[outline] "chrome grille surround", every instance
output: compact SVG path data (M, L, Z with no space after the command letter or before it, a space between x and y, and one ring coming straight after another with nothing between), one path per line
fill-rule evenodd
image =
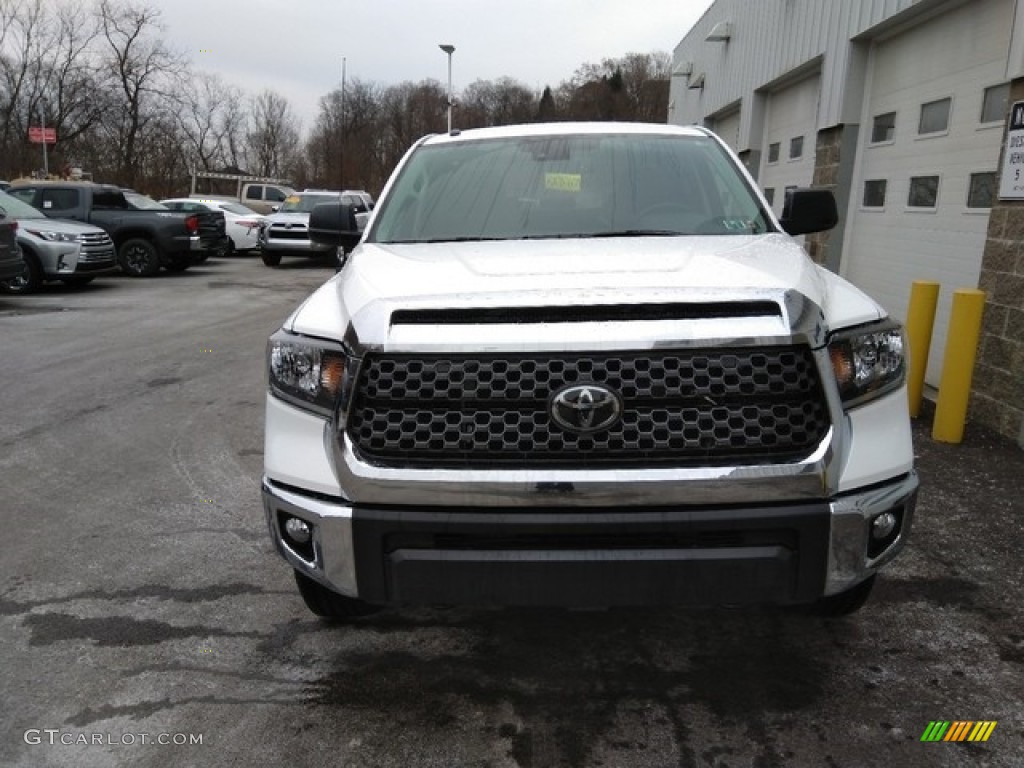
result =
M115 256L114 245L112 240L106 232L88 232L80 235L81 248L80 253L80 261L87 262L113 260Z

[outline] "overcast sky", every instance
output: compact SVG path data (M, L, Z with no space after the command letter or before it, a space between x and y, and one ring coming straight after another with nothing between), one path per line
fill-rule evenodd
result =
M538 90L568 80L579 66L630 53L670 52L711 4L708 0L396 0L149 0L159 10L169 44L190 56L197 69L212 72L254 94L266 86L287 97L307 130L318 112L318 98L340 85L343 56L346 61L346 77L387 85L431 79L447 84L447 57L438 44L449 43L456 47L453 57L453 89L457 92L475 80L495 80L506 75Z

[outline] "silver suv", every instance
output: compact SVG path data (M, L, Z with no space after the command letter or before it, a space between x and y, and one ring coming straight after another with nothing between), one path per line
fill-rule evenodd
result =
M98 275L114 272L118 269L113 241L105 231L95 226L74 221L49 218L32 206L4 192L0 192L0 208L19 223L16 236L25 261L24 269L20 275L0 282L0 288L9 293L32 293L45 281L60 281L68 284L81 285L89 282Z
M360 230L364 229L373 203L368 193L356 191L305 190L287 197L277 212L267 216L260 229L259 242L263 263L269 266L278 266L283 255L314 256L324 256L335 251L333 247L315 243L310 240L308 229L309 214L317 204L327 202L342 202L356 207L356 220Z

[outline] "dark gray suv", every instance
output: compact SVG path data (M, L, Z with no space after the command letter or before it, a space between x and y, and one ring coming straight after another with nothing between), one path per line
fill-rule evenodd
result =
M25 266L20 249L16 241L17 222L0 209L0 281L18 278L22 273Z

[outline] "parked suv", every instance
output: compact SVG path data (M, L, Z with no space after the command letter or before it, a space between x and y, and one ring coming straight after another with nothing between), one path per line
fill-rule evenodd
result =
M828 229L837 222L835 201L828 190L793 189L779 220L728 145L703 128L615 123L506 126L426 137L409 150L385 187L370 224L341 271L310 296L269 340L263 494L267 524L277 550L294 570L300 592L313 613L339 619L382 605L441 604L596 606L703 604L810 605L825 615L848 613L864 604L879 569L902 549L911 527L917 488L907 406L903 331L874 300L811 260L792 236ZM317 238L334 245L353 235L351 206L334 203L315 208L310 225Z
M24 270L24 261L16 237L18 222L0 207L0 281L4 281L18 278Z
M365 226L373 200L367 193L354 191L305 190L286 198L278 211L267 216L261 225L259 238L262 260L268 266L278 266L283 255L312 256L324 256L335 251L333 247L310 241L308 229L309 214L316 205L323 202L340 201L355 207L357 221Z
M58 280L68 284L80 285L92 281L96 276L116 272L118 268L113 242L106 232L98 227L73 221L49 218L34 207L0 191L0 208L20 223L17 233L17 239L22 251L25 265L21 274L0 283L0 287L11 293L32 293L44 282Z

